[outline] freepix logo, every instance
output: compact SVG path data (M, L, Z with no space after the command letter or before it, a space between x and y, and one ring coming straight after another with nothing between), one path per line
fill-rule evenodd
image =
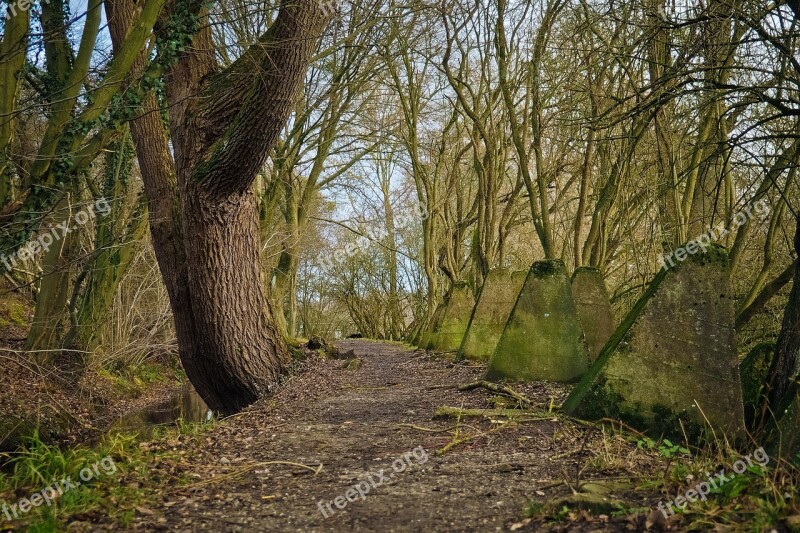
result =
M664 271L676 265L675 261L681 262L685 260L690 256L702 251L704 253L712 243L730 234L734 229L743 225L757 214L761 216L762 221L766 219L770 210L766 201L762 199L752 205L748 205L744 210L737 213L733 218L731 227L726 227L724 222L712 227L708 226L708 232L695 238L682 247L676 249L669 254L662 255L660 259L661 266Z
M738 460L732 465L733 473L727 472L724 468L715 474L707 473L707 481L703 481L697 484L682 495L678 495L675 499L666 503L662 499L657 507L665 519L676 513L675 507L682 512L690 504L699 500L706 501L708 495L715 491L739 475L743 474L755 465L753 459L758 466L763 467L769 463L770 459L763 447L760 447L753 452Z
M46 253L56 243L60 241L71 232L76 230L98 216L107 216L111 210L111 206L105 198L101 198L79 211L72 218L76 224L70 227L70 220L62 222L41 232L37 237L21 247L14 253L10 255L0 254L0 263L9 271L17 267L17 261L25 262L33 258L40 253Z
M370 491L380 486L390 484L394 481L395 475L405 471L414 464L420 465L426 463L429 458L426 450L421 445L411 451L405 453L392 462L390 471L386 469L381 469L376 473L372 472L367 474L366 478L346 490L343 495L338 496L332 500L326 502L322 500L316 504L323 517L327 518L335 513L333 506L340 510L344 510L348 504L359 499L365 500ZM412 462L413 458L417 463Z
M17 0L19 1L9 3L6 9L6 12L9 18L16 16L18 12L27 12L34 4L34 0ZM41 0L41 3L45 4L49 4L51 0Z
M10 506L4 503L1 511L7 520L18 519L33 508L43 505L49 506L68 491L79 488L83 484L103 475L111 475L117 471L117 467L111 457L107 456L93 464L82 469L78 474L79 480L73 480L71 476L66 476L56 483L54 479L52 484L26 498L22 498Z

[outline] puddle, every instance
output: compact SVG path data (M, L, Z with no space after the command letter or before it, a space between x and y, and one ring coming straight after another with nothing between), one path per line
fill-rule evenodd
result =
M148 438L156 427L173 425L179 420L192 423L202 422L210 419L213 415L206 404L192 386L186 386L170 399L142 410L126 414L113 423L108 432L138 433L141 437Z

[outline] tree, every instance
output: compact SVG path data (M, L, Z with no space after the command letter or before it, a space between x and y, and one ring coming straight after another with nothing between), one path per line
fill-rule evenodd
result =
M170 299L181 359L190 381L211 408L226 413L236 412L269 391L277 382L288 360L287 346L278 332L266 295L260 256L261 245L258 207L252 187L291 112L313 52L327 18L321 5L313 0L283 1L271 26L241 56L224 69L219 66L205 4L182 0L169 3L158 27L159 38L176 31L187 35L188 45L163 75L169 119L170 151L154 93L149 93L131 127L148 203L153 244ZM136 5L132 0L113 0L106 3L112 39L117 50L128 30Z
M42 36L36 43L45 51L43 64L28 54L35 34L31 32L32 6L26 9L12 4L4 21L5 30L0 44L0 170L0 247L9 256L39 232L45 220L58 224L72 225L72 214L81 199L88 167L107 146L117 138L124 124L120 103L129 102L137 91L120 94L121 81L128 74L139 51L150 36L165 0L147 0L132 14L131 31L122 37L118 51L108 61L97 61L95 51L100 30L102 2L94 0L88 3L77 48L70 39L71 30L64 4L61 0L40 3ZM60 348L75 265L76 234L69 234L45 253L40 279L34 323L26 345L32 350L47 349L39 359L43 363L55 360L52 350ZM31 116L47 121L40 135L26 130L25 119ZM22 144L17 137L35 137ZM25 95L25 102L19 102L20 95Z

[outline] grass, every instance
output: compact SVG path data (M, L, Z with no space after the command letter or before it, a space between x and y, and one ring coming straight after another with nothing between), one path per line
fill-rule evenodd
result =
M129 522L133 515L130 509L142 500L142 496L134 485L122 483L142 458L131 437L120 435L109 436L96 448L79 447L67 450L42 442L35 433L21 449L12 454L4 454L3 468L0 472L0 499L3 506L0 515L0 528L38 532L60 531L68 517L83 515L102 509L118 518L122 524ZM124 501L127 505L127 511L117 505Z
M689 503L670 520L676 530L777 531L800 531L800 504L797 497L800 481L798 463L769 457L754 444L750 449L736 450L718 443L689 446L662 439L654 439L629 431L603 425L598 428L601 432L583 466L586 478L618 476L636 480L632 490L617 494L626 502L624 508L610 514L611 519L629 516L649 516L660 500L667 503L688 492L724 469L726 475L734 473L733 477L710 490L706 499ZM580 520L580 514L574 509L553 507L556 501L547 502L543 498L529 502L523 511L526 517L547 522ZM745 459L749 453L752 459L748 465ZM641 507L643 501L647 502L651 507ZM736 461L743 461L735 470ZM580 487L580 483L573 483L572 487Z
M771 459L769 464L764 466L757 464L747 467L744 471L712 490L707 500L694 503L683 512L690 527L710 529L734 526L741 531L767 531L783 525L790 531L800 531L800 505L797 499L800 477L797 467L788 462ZM734 453L702 454L695 463L687 466L691 473L687 476L690 480L672 484L671 498L707 479L707 472L713 476L724 467L726 474L732 474L732 465L742 457Z
M155 484L151 465L155 463L180 463L181 459L170 447L140 445L135 434L110 433L97 445L91 448L82 446L66 449L45 443L34 433L18 451L0 456L0 531L54 532L64 530L69 521L91 521L93 517L107 517L121 526L129 526L139 509L163 498L162 483L175 486L188 482L177 470ZM153 440L167 444L174 443L183 436L197 435L214 426L215 421L194 424L181 421L173 428L155 428ZM26 502L31 502L29 511L21 512ZM4 514L7 509L11 520Z

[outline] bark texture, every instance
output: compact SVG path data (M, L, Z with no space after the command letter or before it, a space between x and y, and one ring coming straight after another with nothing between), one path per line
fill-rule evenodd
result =
M762 413L762 427L769 426L773 417L779 418L784 412L795 397L798 390L798 373L800 369L800 306L800 268L795 267L793 285L784 312L781 330L776 344L774 356L767 380L767 402ZM794 241L795 252L800 254L800 215L796 221L797 226Z
M257 205L251 188L289 115L326 18L315 1L284 2L271 28L229 68L219 69L206 16L201 7L188 3L169 4L160 22L163 41L169 39L171 13L195 8L200 23L187 48L166 72L170 149L154 95L149 94L131 126L147 196L154 249L170 296L181 358L188 377L210 408L226 413L236 412L265 393L276 383L289 357L285 341L277 332L266 295L259 254L260 240ZM137 3L132 0L115 0L109 4L109 23L115 47L125 35ZM141 75L146 60L143 55L133 76Z

